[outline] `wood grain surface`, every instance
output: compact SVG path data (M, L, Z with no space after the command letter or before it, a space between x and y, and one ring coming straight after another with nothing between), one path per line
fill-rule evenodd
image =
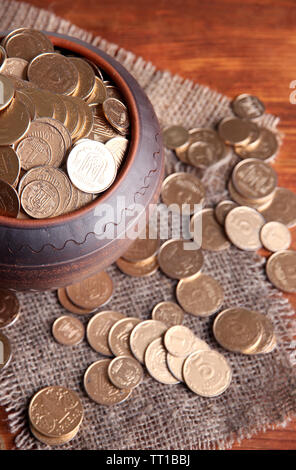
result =
M291 104L289 98L292 91L289 87L292 80L296 80L296 63L295 58L296 36L296 2L292 0L246 0L242 2L234 0L108 0L108 2L97 0L33 0L29 3L49 10L83 28L143 57L161 69L167 69L184 77L206 85L231 97L243 92L254 94L260 97L266 105L267 111L280 117L280 130L285 134L280 153L274 166L279 174L279 185L287 187L296 192L296 105ZM283 429L269 429L234 445L232 449L296 449L296 418ZM7 448L13 448L13 438L8 431L5 414L2 409L0 413L0 433L3 437ZM290 300L296 308L296 296L290 295ZM296 232L294 229L293 246L296 250Z

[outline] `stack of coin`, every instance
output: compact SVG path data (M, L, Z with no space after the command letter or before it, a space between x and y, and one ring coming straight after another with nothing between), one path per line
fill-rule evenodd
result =
M277 344L272 322L267 316L254 311L239 307L232 307L220 312L215 319L213 326L213 332L216 339L221 346L230 351L235 352L239 352L245 354L257 354L268 353L274 350Z
M3 95L0 105L0 199L0 215L12 217L50 218L71 212L84 206L112 185L128 150L130 125L128 111L116 86L108 80L104 80L100 69L92 62L81 57L67 56L54 50L54 46L46 35L36 30L21 28L10 33L3 39L0 51L0 85Z
M77 434L81 425L83 418L83 409L81 401L77 393L62 386L49 386L42 389L35 394L31 400L29 407L29 419L30 429L34 437L43 443L53 446L61 445L66 443L73 439Z

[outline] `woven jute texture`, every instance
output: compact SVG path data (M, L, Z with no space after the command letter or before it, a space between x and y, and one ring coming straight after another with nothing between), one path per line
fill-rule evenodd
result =
M83 390L82 380L85 369L100 357L85 342L70 349L57 344L51 336L51 325L56 318L65 312L58 302L55 293L19 294L22 310L21 319L6 331L13 345L14 357L10 366L1 374L0 403L6 407L12 432L19 431L15 445L20 449L46 449L45 445L39 443L30 435L27 419L27 409L31 396L42 387L50 385L64 385L79 392L85 409L85 418L80 431L73 441L65 445L62 449L198 449L227 448L233 443L267 427L285 424L296 413L295 346L293 339L292 310L288 302L266 279L264 268L265 261L257 256L232 247L221 253L205 252L204 272L212 274L222 284L225 292L224 307L244 306L266 314L273 321L278 341L278 348L268 355L250 356L228 353L217 345L211 333L212 319L197 318L187 315L184 323L211 346L225 355L233 371L233 379L230 388L220 397L208 399L196 396L181 384L170 386L159 384L146 374L143 384L136 389L129 400L113 407L102 407L90 401ZM0 0L1 11L0 30L24 26L70 34L92 43L118 59L136 78L150 97L162 126L177 123L188 127L213 126L224 116L231 113L228 98L207 88L159 70L142 59L80 29L46 11L39 10L27 4ZM114 265L107 269L114 282L115 291L108 308L145 319L150 318L152 308L158 301L175 299L176 282L170 280L160 272L146 279L126 277ZM166 171L192 171L202 178L207 188L207 205L211 206L228 195L225 182L237 158L230 152L223 162L202 174L176 161L172 152L166 150ZM275 129L278 120L269 114L262 118L262 124ZM81 318L86 323L89 318Z

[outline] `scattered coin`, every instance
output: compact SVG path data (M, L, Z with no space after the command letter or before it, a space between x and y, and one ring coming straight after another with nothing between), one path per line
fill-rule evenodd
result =
M130 346L129 338L132 331L136 325L140 323L140 318L128 317L117 321L111 328L108 335L108 344L110 349L115 356L133 356L131 351Z
M184 316L184 312L176 303L169 301L164 301L159 303L153 308L152 315L152 319L160 321L169 327L176 325L181 325L183 321Z
M131 262L135 262L144 261L154 256L157 252L160 246L160 242L158 238L156 233L149 233L149 223L146 228L143 232L130 246L127 251L125 251L122 257L127 261Z
M159 266L166 275L174 279L187 278L200 272L203 264L203 255L200 249L188 250L184 248L185 241L181 240L167 240L161 247L158 257Z
M230 244L228 240L225 235L224 228L216 221L215 214L213 209L203 209L203 210L193 215L191 219L190 226L190 231L196 243L200 244L200 234L201 236L201 248L205 250L212 251L221 251L229 248Z
M17 217L20 207L20 203L18 195L14 188L4 181L0 180L0 216L13 217Z
M195 205L199 205L203 203L205 195L205 188L199 179L193 175L188 173L174 173L165 179L162 185L161 193L162 201L168 206L178 211L182 210L182 205L185 204L189 205L189 210L190 214L196 211Z
M233 184L235 188L240 194L242 197L253 200L259 200L263 198L269 197L275 192L277 184L277 175L274 169L269 165L263 161L260 161L256 159L246 159L236 165L233 171L232 178Z
M215 216L218 222L223 226L224 226L225 219L227 214L234 208L238 206L237 205L235 202L227 200L222 200L215 208Z
M164 336L164 344L168 352L172 355L178 357L182 357L186 356L192 352L195 341L195 336L191 330L185 326L181 325L177 325L169 328L166 332Z
M266 266L266 273L268 278L273 285L279 289L285 292L290 293L296 293L296 251L288 250L284 250L273 254L268 258Z
M272 202L274 196L273 194L271 198L269 197L264 199L258 200L254 200L243 198L235 189L231 179L230 179L228 183L228 190L232 199L239 205L243 206L247 206L257 210L261 212L267 208L269 207Z
M264 225L263 226L260 233L261 242L266 249L270 251L275 252L289 249L292 241L292 237L290 232L286 225L282 224L283 223L272 221L274 222L269 222Z
M114 386L120 389L131 390L135 388L142 382L143 376L143 370L141 364L137 360L132 357L128 356L122 356L114 358L109 364L108 369L108 375L110 380Z
M172 385L179 383L179 381L173 376L168 368L166 358L166 351L163 345L162 338L156 338L149 344L145 352L145 365L150 375L157 381L165 384Z
M84 338L85 330L83 325L81 321L73 317L68 315L64 315L56 319L52 327L52 332L55 339L59 343L63 345L70 346L76 345L80 343Z
M91 314L92 310L83 309L73 304L68 297L65 288L61 288L57 290L58 294L58 298L61 305L67 310L72 313L80 315L86 315Z
M217 132L211 129L191 129L189 132L190 143L188 147L187 152L188 163L198 168L206 168L224 158L226 154L226 151L224 143L219 136Z
M87 339L91 347L96 351L104 355L108 356L112 356L113 354L109 346L108 339L109 334L111 329L114 324L125 317L124 315L118 312L114 311L103 311L93 316L89 321L87 327Z
M154 340L162 337L167 328L165 324L159 321L155 320L147 320L142 322L135 326L130 335L130 346L131 350L135 357L140 363L144 363L145 352L149 344Z
M66 288L66 292L70 300L76 305L81 308L89 310L93 310L107 303L111 297L113 292L113 285L112 280L106 272L103 271L99 273L94 275L79 283L74 284Z
M246 206L241 206L231 210L226 217L225 222L225 229L229 238L234 245L243 250L255 251L262 246L260 238L260 231L265 222L264 217L254 209Z
M264 218L267 222L274 221L280 222L290 228L296 225L296 194L286 188L278 187L275 192L274 197L270 205L266 208L260 211Z
M169 353L167 353L167 361L168 367L171 372L179 381L183 382L184 380L183 373L183 369L186 358L192 353L196 351L205 350L209 350L210 348L206 342L201 340L200 338L195 337L195 341L193 345L192 349L188 355L186 356L182 356L178 357L174 356Z
M276 156L279 146L276 135L270 130L266 128L260 128L260 137L256 146L252 145L248 146L249 145L235 145L235 152L239 157L243 159L248 158L253 158L268 161L272 159Z
M240 118L253 119L260 117L264 113L265 109L264 104L260 101L258 97L252 95L246 94L239 94L232 102L232 108L235 114Z
M20 307L19 302L16 295L11 291L6 289L0 288L0 329L5 327L10 326L18 319L20 312Z
M250 139L251 130L251 126L247 120L238 119L238 118L227 117L222 120L219 124L218 131L220 136L223 141L230 145L247 144Z
M0 372L6 367L9 365L12 356L11 345L9 339L4 334L0 332Z
M187 130L183 127L178 125L173 125L175 126L171 126L164 129L162 134L164 143L165 146L170 149L176 149L181 147L189 141L189 135Z
M153 256L146 260L134 263L127 261L123 258L119 258L116 262L117 267L125 274L135 277L143 277L150 276L157 271L159 266L157 256Z

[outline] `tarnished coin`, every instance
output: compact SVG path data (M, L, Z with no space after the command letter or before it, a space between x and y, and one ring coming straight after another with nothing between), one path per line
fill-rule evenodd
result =
M78 127L74 134L73 138L77 139L81 139L89 136L93 128L94 119L92 110L81 98L77 97L71 97L72 101L76 104L81 121L82 122L78 123Z
M68 315L63 315L55 320L52 327L52 333L56 341L62 345L71 346L79 344L83 340L85 333L85 329L83 323L78 319Z
M8 57L19 57L29 62L35 57L40 54L48 52L52 52L54 49L53 45L49 39L40 31L27 28L23 28L16 32L6 37L5 44L5 48L7 52Z
M50 386L42 389L33 396L29 406L29 418L32 426L40 433L49 437L58 437L70 434L72 432L79 427L83 419L83 409L81 401L77 393L67 388L60 386Z
M132 357L128 356L122 356L114 358L109 364L108 369L108 375L110 380L114 386L120 389L131 390L135 388L142 382L143 376L143 369L141 365L137 360Z
M270 251L275 252L283 250L287 250L290 246L292 241L292 237L290 232L286 225L279 222L272 221L265 224L262 228L260 234L260 238L263 245L266 249Z
M0 216L13 217L14 219L18 215L20 207L20 203L18 195L14 188L4 181L0 180Z
M79 283L77 283L67 287L66 290L68 296L73 303L84 309L88 309L88 310L97 308L103 305L111 298L113 291L113 283L111 277L105 272L103 271L90 277Z
M203 210L193 215L191 219L190 226L190 231L193 235L195 241L200 244L200 231L202 236L201 243L202 249L212 251L221 251L230 247L230 244L228 240L225 235L224 228L216 221L215 214L213 209L203 209Z
M129 340L130 334L134 327L140 322L140 318L128 317L127 318L123 318L114 323L109 332L108 337L108 344L110 349L115 356L132 356L132 353L130 349L130 345Z
M73 184L79 189L87 193L92 193L96 194L104 191L112 185L116 176L117 172L116 164L114 158L111 153L102 143L89 140L89 142L83 142L73 147L69 155L67 162L67 168L69 176Z
M217 204L217 206L215 208L215 216L220 225L224 226L224 224L226 216L233 208L237 207L237 204L235 202L228 200L224 200Z
M117 169L120 167L126 154L126 152L128 148L129 142L126 138L119 136L120 137L115 137L111 139L105 144L106 148L110 151L113 156L116 163Z
M30 62L27 73L29 80L41 89L46 89L58 94L70 95L76 88L78 84L79 76L77 69L70 59L58 53L45 53L37 56Z
M14 98L10 104L0 113L0 146L5 146L13 144L17 141L24 136L29 127L30 123L30 117L25 105L21 102L19 98Z
M130 335L130 347L132 352L138 361L143 364L144 360L145 352L149 344L154 340L158 338L161 338L167 329L167 326L163 323L159 321L155 320L147 320L142 322L135 326Z
M109 84L110 83L104 83L105 87L106 87L107 97L110 98L115 98L121 101L123 101L123 99L122 95L117 87Z
M174 377L168 368L166 358L167 354L163 344L162 338L157 338L150 343L147 348L145 352L145 365L150 375L156 380L161 383L173 385L179 383L179 380Z
M26 185L26 186L22 192L21 199L22 207L25 212L32 217L38 219L48 218L52 217L55 213L59 205L60 201L59 193L55 187L50 183L46 181L38 180L40 181L34 181Z
M231 383L232 375L231 369L226 359L219 353L213 350L207 351L198 351L191 354L186 360L184 364L183 371L184 380L187 386L195 393L204 397L214 397L224 393Z
M204 274L200 274L192 278L184 279L180 280L177 286L176 293L178 301L183 309L187 312L195 316L200 316L205 317L214 313L223 305L224 295L223 289L219 282L217 281L211 276Z
M263 161L260 161L256 159L246 159L235 166L232 175L232 181L235 188L241 195L242 197L256 200L268 197L274 193L277 186L277 174L273 168Z
M143 261L150 258L156 254L158 250L160 245L160 241L155 231L149 231L149 224L136 240L132 243L128 249L122 256L126 261L134 262Z
M252 95L246 94L240 94L232 101L231 105L234 112L237 116L241 118L252 119L260 117L264 113L265 109L264 104L260 101L258 97Z
M288 250L284 250L273 254L268 258L266 266L266 273L268 278L273 285L279 289L285 292L290 293L296 293L296 251Z
M37 166L49 165L51 163L52 159L51 147L45 140L40 137L34 136L29 136L22 139L16 147L17 153L20 159L21 166L24 170L28 170L33 168Z
M191 214L196 210L195 206L203 203L205 196L205 189L201 181L193 175L188 173L174 173L166 178L162 184L161 193L162 201L173 209L180 211L183 205L187 204Z
M102 80L98 77L95 77L95 81L94 86L91 93L87 99L86 98L86 103L90 106L95 106L103 103L107 98L108 97L113 97L118 98L118 96L111 96L107 93L107 89L104 84Z
M6 289L0 288L0 329L12 325L16 321L19 316L20 311L20 307L19 302L15 294L11 291Z
M194 343L196 338L194 334L188 327L181 325L176 325L169 328L166 332L164 336L164 345L168 352L174 356L179 357L183 357L188 355L192 352Z
M64 436L58 437L50 437L46 436L39 432L29 423L30 430L32 434L36 439L45 444L51 446L57 446L65 444L71 441L77 434L79 430L79 426L73 431L70 433Z
M94 88L95 84L95 74L92 67L84 60L78 57L70 57L68 58L76 68L78 72L79 77L78 84L72 95L78 97L82 99L87 99L91 94Z
M11 102L14 96L15 90L13 83L9 78L4 75L0 74L0 110L2 110L6 108Z
M205 350L210 350L210 348L207 343L199 338L195 337L195 341L190 352L187 356L182 356L178 357L174 356L169 353L167 353L167 364L169 369L174 376L180 381L184 381L183 374L183 368L186 358L192 353L196 351Z
M110 124L114 128L119 132L124 134L128 132L128 129L130 125L128 111L125 105L120 101L114 98L107 98L103 103L102 107L105 117Z
M199 273L202 268L203 262L203 255L201 249L187 250L184 247L185 241L172 239L165 242L161 247L158 257L159 266L166 275L174 279L186 278Z
M96 351L104 355L108 356L112 356L113 354L109 346L108 340L108 336L111 329L114 324L125 317L124 315L118 312L112 311L103 311L95 315L89 320L87 328L87 339L91 347Z
M6 367L8 366L12 357L12 353L11 346L9 339L4 334L0 332L0 372Z
M21 58L11 57L12 58L7 58L4 63L2 68L0 69L1 73L2 74L9 77L10 75L15 76L25 80L27 79L27 70L29 63L29 62Z
M2 146L0 149L0 180L4 181L12 186L15 185L18 180L20 172L20 162L17 154L11 147L7 146Z
M260 238L260 231L265 222L264 218L261 214L251 207L241 206L231 210L226 217L225 222L225 229L229 238L234 245L243 250L251 251L255 251L262 246Z
M131 394L131 390L120 389L114 386L111 382L108 375L108 368L111 360L107 359L103 359L96 362L90 365L86 371L84 377L84 387L86 392L90 399L97 403L101 405L114 405L122 402L129 398Z
M65 287L60 289L58 289L58 298L61 305L67 310L72 313L80 315L86 315L91 314L92 310L83 309L77 306L71 302L67 295Z
M290 228L296 225L296 194L290 190L286 188L278 187L275 192L274 197L270 205L266 208L260 211L264 218L267 222L272 221L276 221L281 223L285 225Z
M162 133L164 145L168 148L171 149L176 149L183 146L188 142L189 142L189 134L187 130L182 126L179 125L176 125L165 128Z
M157 256L153 256L146 260L138 262L130 262L120 257L116 262L117 267L125 274L135 277L145 277L153 275L158 270L159 266Z
M183 321L184 317L184 311L174 302L164 301L159 303L153 308L152 315L152 319L161 321L163 323L168 327L176 325L181 325Z
M249 158L253 158L267 161L272 159L276 156L279 146L276 135L270 130L266 128L260 128L260 137L256 146L252 145L248 146L239 145L235 145L235 153L243 159Z
M244 145L248 143L250 139L251 130L251 126L249 121L231 117L227 117L222 120L219 124L218 129L219 134L223 141L231 145Z

